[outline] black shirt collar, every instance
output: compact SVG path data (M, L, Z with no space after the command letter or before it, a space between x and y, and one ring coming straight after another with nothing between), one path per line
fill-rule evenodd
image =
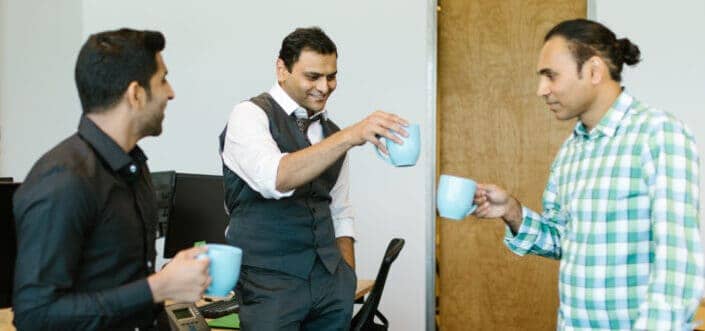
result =
M139 146L136 145L130 153L125 153L116 142L105 133L91 120L85 116L81 116L78 131L79 136L90 145L91 145L96 152L108 165L114 171L118 171L124 168L128 167L136 162L142 164L148 159Z

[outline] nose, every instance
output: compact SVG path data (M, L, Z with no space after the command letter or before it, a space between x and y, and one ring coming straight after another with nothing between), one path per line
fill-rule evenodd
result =
M538 87L537 88L536 95L540 97L545 96L547 96L550 92L549 85L545 78L544 79L543 77L539 79Z
M316 84L316 89L321 92L325 94L327 94L331 89L331 88L328 81L325 77L323 77L317 81Z
M168 88L168 95L167 93L168 100L171 100L175 98L175 93L171 85L169 83Z

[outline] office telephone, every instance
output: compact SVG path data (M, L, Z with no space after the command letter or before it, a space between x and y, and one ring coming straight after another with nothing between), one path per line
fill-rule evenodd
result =
M171 330L182 331L199 331L210 330L210 328L201 314L195 305L191 303L176 303L165 307L165 310L170 324Z

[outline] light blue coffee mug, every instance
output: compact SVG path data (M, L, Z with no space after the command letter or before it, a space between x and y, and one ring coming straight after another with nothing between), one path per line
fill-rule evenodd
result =
M473 202L477 184L473 180L461 177L446 175L441 175L440 178L437 193L437 208L440 216L446 218L456 220L461 220L470 215L477 207Z
M375 149L380 158L397 167L405 167L415 165L419 157L420 151L420 128L418 124L411 124L403 128L408 132L408 137L397 135L403 142L403 144L398 144L395 142L384 137L379 138L385 145L389 154L388 156L380 152L378 148Z
M234 246L219 244L207 244L208 249L206 253L199 255L199 258L208 257L210 261L209 270L209 274L212 280L210 285L206 290L206 295L220 297L226 297L235 286L238 280L240 271L242 256L242 250Z

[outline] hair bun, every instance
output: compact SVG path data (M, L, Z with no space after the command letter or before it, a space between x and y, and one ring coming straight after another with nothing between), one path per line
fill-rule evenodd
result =
M636 64L641 61L641 56L639 48L637 46L630 42L630 40L626 38L617 39L617 48L620 55L624 63L631 66Z

